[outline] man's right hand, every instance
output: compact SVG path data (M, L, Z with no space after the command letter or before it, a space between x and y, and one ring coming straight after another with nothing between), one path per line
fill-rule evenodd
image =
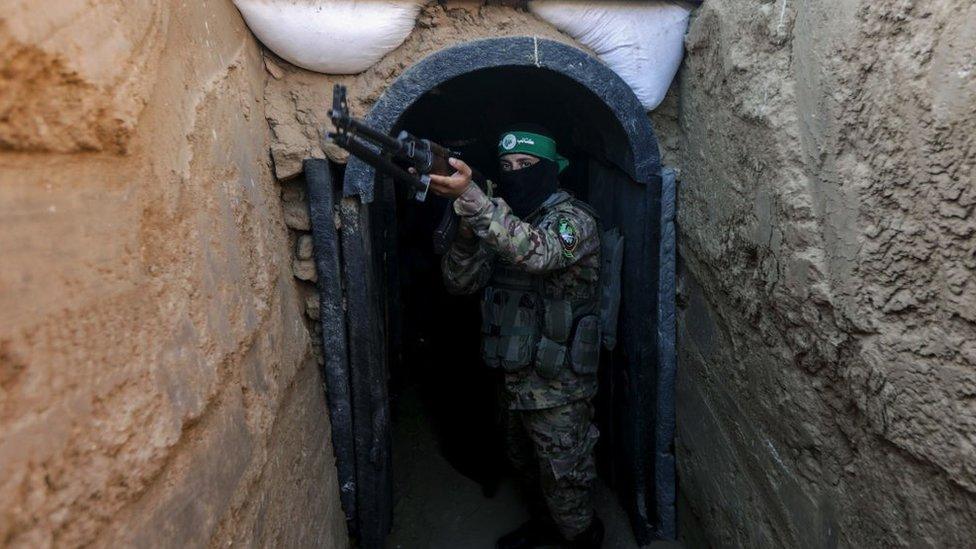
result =
M431 190L437 195L449 198L456 198L462 194L471 184L472 180L472 169L462 160L455 158L450 158L447 162L455 169L455 173L449 176L436 175L430 174Z

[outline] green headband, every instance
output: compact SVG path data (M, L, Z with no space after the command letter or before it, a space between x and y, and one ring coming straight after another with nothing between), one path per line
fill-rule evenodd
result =
M511 131L503 134L498 144L498 156L517 153L527 154L555 162L561 172L568 166L569 161L557 152L556 143L553 139L539 134L522 131Z

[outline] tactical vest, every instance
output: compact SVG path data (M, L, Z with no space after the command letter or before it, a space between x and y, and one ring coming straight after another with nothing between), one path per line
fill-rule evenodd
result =
M546 274L531 274L509 265L497 263L482 297L482 357L488 366L515 372L533 366L537 374L544 379L556 379L568 366L578 375L591 375L596 373L599 363L600 333L600 289L598 284L593 290L591 298L583 300L569 300L546 295L544 288ZM554 204L525 220L539 222ZM574 204L596 218L595 212L586 204L573 199Z

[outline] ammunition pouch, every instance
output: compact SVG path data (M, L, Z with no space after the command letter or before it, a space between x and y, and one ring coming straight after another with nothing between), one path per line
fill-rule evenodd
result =
M539 297L535 292L514 289L487 287L482 300L482 358L488 366L511 372L520 370L532 363L535 353L536 342L539 336L538 320L541 306Z
M535 368L537 374L544 379L553 379L557 378L566 364L567 350L565 345L554 341L543 335L537 345Z
M577 375L591 375L596 373L599 365L600 331L600 317L596 314L587 314L575 320L573 305L570 301L544 298L528 283L520 288L493 286L486 287L482 301L482 358L489 367L501 368L508 372L517 372L531 364L542 379L557 379L568 364Z
M573 311L571 302L566 300L544 299L543 334L554 341L560 343L566 343L570 336L573 325Z
M571 302L565 300L543 299L544 311L542 317L542 335L537 345L535 368L537 374L544 379L554 379L558 377L566 365L568 351L566 343L570 336L573 322L573 314Z
M570 358L570 363L573 369L577 374L584 375L596 374L599 366L600 334L600 320L598 315L588 315L582 317L577 323L571 347Z

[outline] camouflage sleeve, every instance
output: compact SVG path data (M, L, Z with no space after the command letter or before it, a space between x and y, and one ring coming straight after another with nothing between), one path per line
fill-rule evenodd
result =
M455 202L455 210L472 228L485 245L507 261L533 273L539 273L565 268L595 250L599 246L598 231L594 218L575 207L558 208L537 227L518 218L503 199L490 199L476 185L471 185Z
M471 237L465 238L459 235L452 244L442 260L441 266L443 281L448 292L455 295L474 293L485 285L490 277L494 253L482 244L478 238ZM462 217L461 223L468 223Z

